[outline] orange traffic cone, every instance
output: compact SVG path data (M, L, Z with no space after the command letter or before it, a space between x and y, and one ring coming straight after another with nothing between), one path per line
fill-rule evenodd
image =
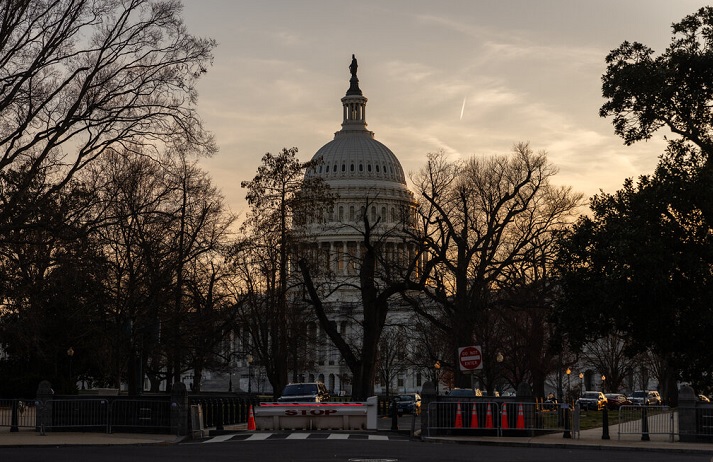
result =
M509 427L507 411L506 403L503 403L501 415L501 428L504 429L509 429Z
M456 414L454 427L457 428L463 428L463 420L462 415L461 404L462 403L458 402Z
M524 404L520 403L518 408L518 412L516 424L516 428L519 429L524 429L525 427L525 421L524 414L523 405Z
M256 430L256 425L253 411L253 407L254 406L250 405L249 410L247 426L247 430L252 431Z
M476 403L474 402L473 401L472 406L470 424L470 428L477 428L479 427L478 422L478 417L476 407Z
M490 429L494 428L493 422L493 418L492 414L491 405L489 402L487 406L486 417L485 428Z

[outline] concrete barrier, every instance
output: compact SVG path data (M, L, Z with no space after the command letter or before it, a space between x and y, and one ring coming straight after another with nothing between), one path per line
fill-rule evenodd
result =
M254 414L257 430L377 430L377 397L373 396L367 399L366 403L262 403L254 409Z

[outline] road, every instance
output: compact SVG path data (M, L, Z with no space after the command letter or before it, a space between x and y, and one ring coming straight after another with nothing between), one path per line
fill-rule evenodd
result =
M249 441L231 440L210 444L193 443L176 445L122 446L28 447L0 448L0 459L4 462L65 462L99 461L104 462L164 462L216 462L231 461L290 462L305 461L314 462L362 460L391 460L415 462L437 461L468 462L571 462L575 460L579 462L630 462L634 461L657 462L712 462L711 455L662 452L588 449L542 448L488 446L446 443L442 444L397 439L382 441L345 439L341 440L317 439L292 440L287 439L272 439L263 441Z

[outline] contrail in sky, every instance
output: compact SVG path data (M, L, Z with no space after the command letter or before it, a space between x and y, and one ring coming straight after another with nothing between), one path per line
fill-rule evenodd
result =
M466 103L466 100L467 96L465 96L463 102L462 107L460 115L460 120L462 120Z

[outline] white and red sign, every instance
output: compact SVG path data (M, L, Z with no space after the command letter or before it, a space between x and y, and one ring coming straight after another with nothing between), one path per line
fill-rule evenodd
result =
M458 351L460 370L464 372L472 371L482 369L483 365L482 360L482 352L480 346L467 346L465 347L460 347Z

